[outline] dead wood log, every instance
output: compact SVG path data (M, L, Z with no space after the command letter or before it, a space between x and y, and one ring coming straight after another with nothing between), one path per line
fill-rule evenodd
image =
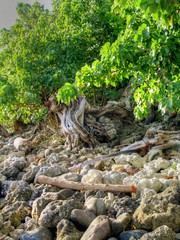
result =
M90 184L77 182L69 181L65 180L60 177L54 177L40 176L37 178L37 182L38 182L41 184L45 184L52 185L57 187L69 189L78 190L82 191L83 190L99 190L113 192L136 192L136 187L133 185L119 185L101 184Z

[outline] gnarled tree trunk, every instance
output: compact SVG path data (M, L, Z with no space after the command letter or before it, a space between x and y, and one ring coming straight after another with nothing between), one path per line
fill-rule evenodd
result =
M48 105L50 111L56 113L61 121L61 125L63 133L66 138L66 145L71 149L80 146L84 144L91 148L95 147L99 143L98 139L106 138L107 139L108 137L105 130L98 121L99 117L103 115L114 114L120 115L120 117L127 117L128 111L126 110L116 102L110 102L105 106L101 108L95 107L90 106L85 98L80 95L76 100L72 101L69 105L62 103L58 105L54 97L50 97Z

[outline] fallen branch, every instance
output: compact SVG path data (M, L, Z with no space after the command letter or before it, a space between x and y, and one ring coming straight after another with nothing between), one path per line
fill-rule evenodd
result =
M180 131L160 131L152 132L152 134L149 130L148 133L143 139L143 140L138 141L128 146L123 148L119 151L115 153L110 154L101 156L91 160L88 160L82 163L76 165L69 168L68 169L72 171L81 169L85 166L89 166L101 161L106 160L113 157L119 156L122 154L131 154L134 152L140 152L144 153L140 155L144 156L151 151L151 154L154 150L154 154L152 154L151 159L151 161L155 154L156 155L159 150L164 150L173 147L177 145L180 145Z
M134 152L136 152L136 150L128 150L124 151L118 151L118 152L107 155L104 155L91 160L88 160L82 163L80 163L74 166L68 168L68 170L72 171L77 170L79 170L86 166L89 166L94 165L94 164L104 160L118 156L122 154L130 154Z
M101 184L90 184L77 182L69 181L62 179L62 177L54 177L40 176L37 178L37 182L38 182L41 184L46 184L51 185L62 188L77 190L100 190L114 192L136 192L136 187L133 185L119 185Z

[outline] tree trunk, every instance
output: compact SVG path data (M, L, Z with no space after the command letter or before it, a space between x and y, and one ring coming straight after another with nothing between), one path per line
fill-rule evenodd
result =
M124 109L116 102L110 102L105 106L101 108L95 107L90 106L85 98L80 95L76 100L72 101L69 105L62 103L58 106L58 105L54 97L50 97L47 105L50 111L56 113L60 120L63 133L66 138L66 145L71 149L75 147L83 146L84 144L89 147L92 148L99 144L98 138L101 139L109 139L105 130L98 121L99 117L105 115L111 115L113 114L118 115L122 118L127 117L128 111Z

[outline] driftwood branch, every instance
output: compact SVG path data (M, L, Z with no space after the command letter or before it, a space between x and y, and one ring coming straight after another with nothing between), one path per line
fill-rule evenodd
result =
M136 192L136 187L133 185L119 185L101 184L90 184L77 182L69 181L65 180L60 177L54 177L40 176L37 178L37 182L38 182L41 184L46 184L51 185L62 188L77 190L100 190L114 192Z
M161 131L151 132L149 129L147 134L146 132L146 135L143 140L138 141L128 146L123 148L119 151L108 155L104 155L91 160L88 160L84 162L74 166L73 166L68 169L72 171L80 169L85 166L90 165L94 165L94 164L103 160L106 160L110 158L118 156L122 154L129 154L135 152L143 152L143 156L150 152L151 156L149 160L153 160L152 159L157 153L158 152L175 146L180 145L180 131Z

